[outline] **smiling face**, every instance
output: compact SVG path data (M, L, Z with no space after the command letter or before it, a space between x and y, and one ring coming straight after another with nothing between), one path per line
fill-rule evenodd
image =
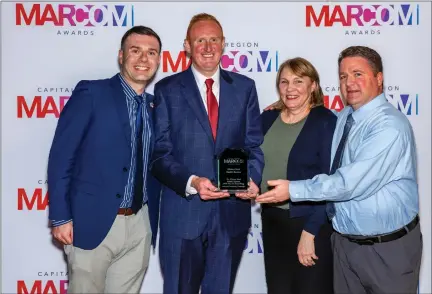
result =
M305 76L299 76L294 74L288 66L281 71L278 87L280 98L284 104L288 111L296 111L300 110L305 109L311 106L311 96L316 87L316 83L312 81L309 77Z
M119 51L118 58L121 69L121 74L132 88L139 94L141 94L146 86L153 77L160 63L160 45L157 39L153 36L137 34L134 33L126 38L123 48Z
M186 50L191 56L194 67L202 74L207 77L211 77L216 71L219 65L225 43L221 27L214 21L210 20L202 20L193 24L188 35L184 45Z
M356 57L347 57L341 60L339 68L339 76L341 93L348 105L352 106L355 111L366 104L377 96L382 92L383 74L379 72L375 74L372 67L369 63L368 60L362 57L354 56Z

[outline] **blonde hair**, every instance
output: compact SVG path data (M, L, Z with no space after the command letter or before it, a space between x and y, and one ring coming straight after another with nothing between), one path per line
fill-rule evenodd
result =
M279 85L281 77L281 74L284 69L288 69L294 74L300 77L309 77L316 85L315 89L311 95L310 102L311 108L321 105L323 105L323 100L324 96L320 84L320 80L319 75L317 71L313 65L307 60L300 57L289 59L282 63L279 68L277 75L276 82L276 86L279 93ZM274 108L281 109L285 109L286 107L279 94L279 100Z
M191 19L187 29L186 40L190 41L189 40L190 32L194 24L201 21L212 21L216 23L218 25L222 32L222 36L223 34L223 30L221 25L217 19L213 16L209 14L205 13L201 13L192 17L192 19Z

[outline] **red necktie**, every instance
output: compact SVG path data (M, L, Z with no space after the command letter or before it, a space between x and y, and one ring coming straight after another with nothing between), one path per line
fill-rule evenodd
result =
M207 93L207 106L209 119L212 131L213 137L215 139L216 139L216 135L218 120L218 104L215 95L214 95L212 90L212 86L214 82L213 79L206 79L205 83L207 88L206 95Z

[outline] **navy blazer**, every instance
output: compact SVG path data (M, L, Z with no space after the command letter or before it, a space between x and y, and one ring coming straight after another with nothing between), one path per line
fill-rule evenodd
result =
M61 113L49 155L48 167L49 219L54 220L66 220L73 219L73 245L83 249L89 250L97 247L107 235L117 215L118 210L122 201L127 181L131 155L131 130L126 99L119 77L117 75L109 79L79 82L75 88L68 102ZM160 185L154 177L149 172L146 186L150 221L153 237L152 241L155 246L158 224ZM153 127L153 95L147 95L147 109L150 119L150 123ZM152 140L150 151L150 156L153 144Z
M304 125L289 154L287 169L287 179L293 181L310 179L319 174L328 174L330 170L332 140L337 118L331 111L322 106L318 106L311 109ZM290 202L290 217L309 216L303 229L314 235L318 233L322 224L327 221L325 202ZM265 135L281 112L278 110L269 110L261 114L263 130Z
M263 141L263 137L261 129L260 112L255 84L253 80L245 76L220 69L220 76L219 119L216 140L212 136L209 120L192 70L190 68L183 72L164 78L155 85L155 128L156 132L155 143L155 150L153 154L152 172L164 185L161 197L161 218L160 222L161 238L165 231L184 239L195 239L200 235L208 223L212 210L218 209L221 215L221 225L225 227L231 236L236 236L248 230L251 223L251 201L233 197L211 201L204 201L197 195L190 195L186 198L185 191L188 179L192 175L206 177L215 184L217 180L217 157L227 148L242 148L249 152L249 158L248 165L250 176L256 183L260 183L263 166L263 154L260 147Z

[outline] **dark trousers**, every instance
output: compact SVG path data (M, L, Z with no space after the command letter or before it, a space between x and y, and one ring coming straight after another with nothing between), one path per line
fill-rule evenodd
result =
M172 235L168 235L161 232L160 243L160 257L161 265L164 281L163 294L228 294L232 293L236 275L242 255L246 243L248 230L234 237L230 236L225 229L220 226L220 215L218 210L214 210L202 235L197 238L192 240L182 239Z
M266 281L268 294L328 294L333 293L333 274L331 242L332 227L330 223L325 223L322 227L319 233L315 238L315 253L319 259L315 261L316 265L309 267L305 267L298 261L297 248L306 218L305 217L291 218L289 210L284 210L279 208L263 206L262 215L262 223L264 254Z
M361 245L351 242L345 237L335 232L332 236L334 255L335 292L339 294L394 294L398 293L402 294L412 294L417 293L422 252L422 236L419 223L413 230L404 236L396 240L383 243L376 243L372 245Z

